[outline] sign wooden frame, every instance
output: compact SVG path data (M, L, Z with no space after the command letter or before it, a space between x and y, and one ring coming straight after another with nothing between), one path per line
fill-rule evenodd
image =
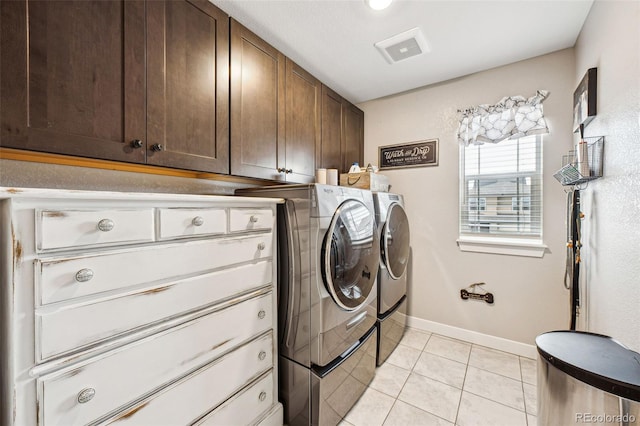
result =
M430 166L437 166L439 159L438 139L429 139L398 145L379 146L379 150L378 163L380 170L384 170L402 168L408 168Z

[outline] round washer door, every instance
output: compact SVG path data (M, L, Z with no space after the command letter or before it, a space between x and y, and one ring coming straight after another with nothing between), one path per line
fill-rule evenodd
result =
M337 209L324 240L322 252L322 272L326 287L336 303L345 310L355 310L363 304L371 292L375 281L379 264L379 244L375 226L375 217L362 201L352 199L344 201Z
M394 279L398 279L405 273L408 262L410 250L410 235L408 218L403 207L395 202L389 208L386 221L382 232L381 243L381 253L383 261L390 275Z

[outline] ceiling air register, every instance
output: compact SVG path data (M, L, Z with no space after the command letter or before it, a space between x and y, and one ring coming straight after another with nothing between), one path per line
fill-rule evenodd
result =
M417 27L374 44L388 63L392 64L399 61L425 53L430 51L425 38L420 29Z

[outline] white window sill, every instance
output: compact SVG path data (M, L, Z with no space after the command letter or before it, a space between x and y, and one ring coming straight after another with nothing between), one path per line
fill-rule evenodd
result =
M526 240L503 238L471 237L467 235L456 240L461 251L508 255L542 258L547 248L548 247L539 240Z

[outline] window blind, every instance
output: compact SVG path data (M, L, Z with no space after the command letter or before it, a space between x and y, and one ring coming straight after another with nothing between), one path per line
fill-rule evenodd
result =
M488 144L461 146L460 229L460 236L485 236L491 238L522 238L536 240L542 240L542 136L534 135L503 141L497 144Z

